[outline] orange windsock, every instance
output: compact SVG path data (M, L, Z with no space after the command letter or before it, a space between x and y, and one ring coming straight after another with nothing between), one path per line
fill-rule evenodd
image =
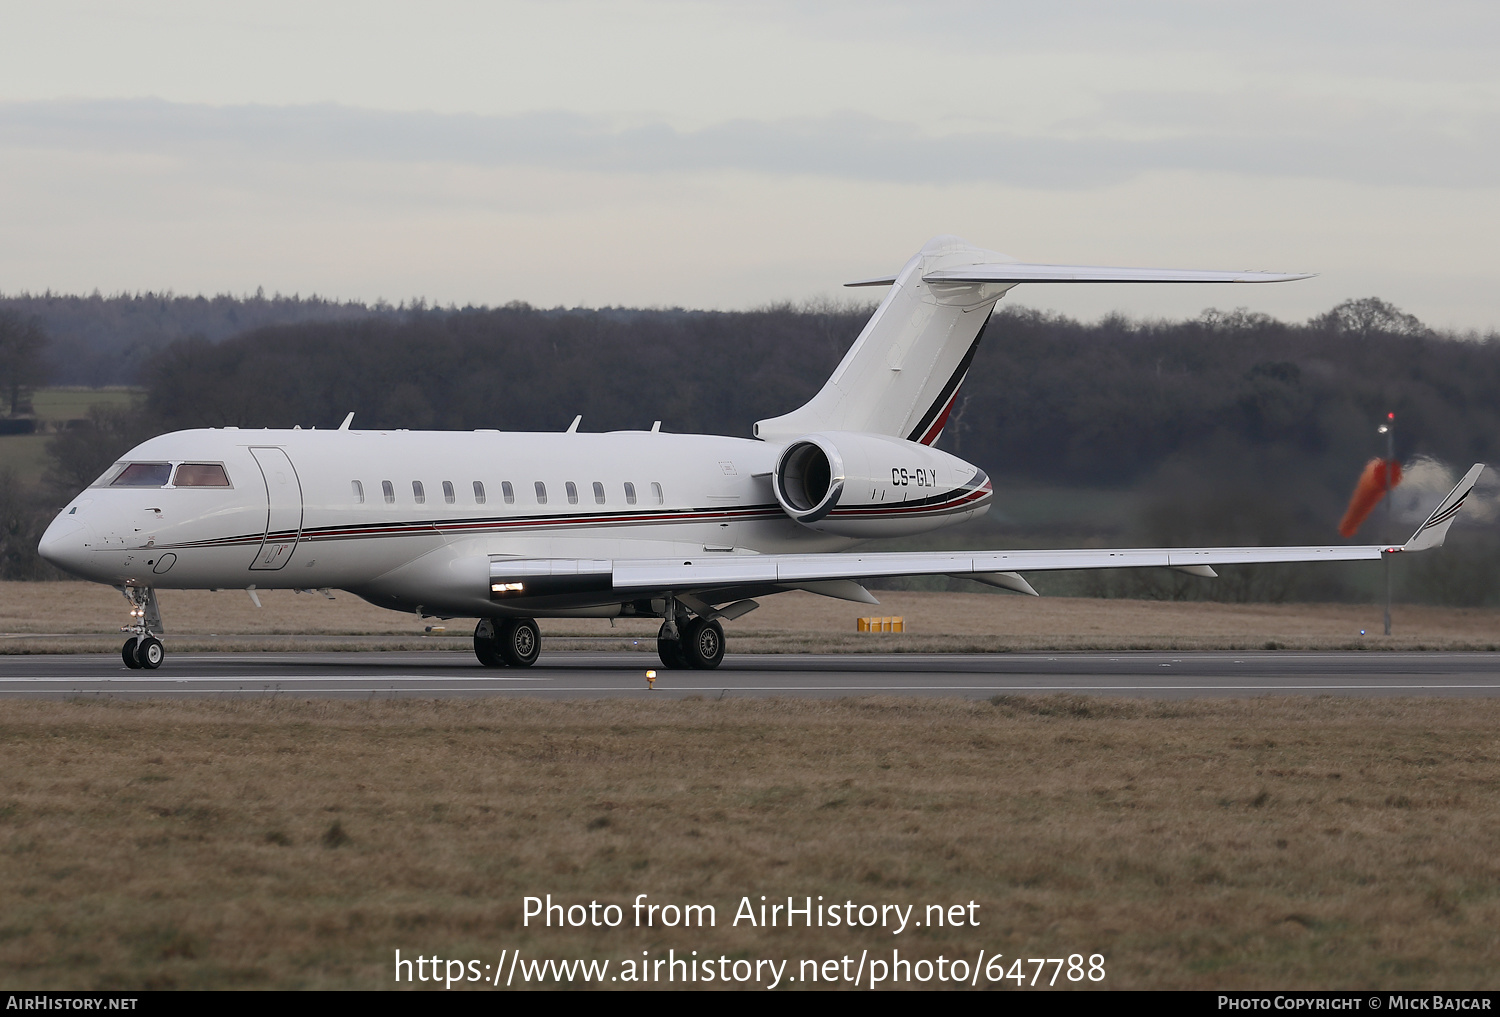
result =
M1401 464L1397 461L1374 458L1367 463L1360 477L1345 514L1338 527L1340 535L1347 538L1354 535L1388 490L1398 485L1402 478Z

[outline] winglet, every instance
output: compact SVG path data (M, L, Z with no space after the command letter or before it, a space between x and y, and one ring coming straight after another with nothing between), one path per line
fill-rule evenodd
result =
M344 431L349 430L355 414L351 410L346 416L337 430Z
M1448 529L1462 507L1465 500L1476 484L1485 467L1484 464L1475 464L1400 549L1404 551L1417 551L1442 546Z

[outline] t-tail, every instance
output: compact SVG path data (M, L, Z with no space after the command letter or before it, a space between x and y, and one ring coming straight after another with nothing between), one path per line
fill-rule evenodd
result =
M1026 264L1002 254L977 248L954 236L939 236L929 241L896 275L847 284L851 286L890 286L890 290L823 388L808 402L790 413L756 422L754 435L766 441L788 441L818 431L854 431L891 436L930 445L940 437L997 302L1019 283L1150 282L1268 282L1301 279L1308 275Z

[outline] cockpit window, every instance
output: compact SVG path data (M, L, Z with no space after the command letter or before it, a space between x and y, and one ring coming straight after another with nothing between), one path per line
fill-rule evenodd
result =
M106 487L125 469L128 464L121 462L116 462L103 472L89 487L95 488Z
M174 482L175 487L229 487L230 483L224 468L221 464L183 463L177 467Z
M131 463L110 482L111 487L161 487L167 484L172 472L171 463Z

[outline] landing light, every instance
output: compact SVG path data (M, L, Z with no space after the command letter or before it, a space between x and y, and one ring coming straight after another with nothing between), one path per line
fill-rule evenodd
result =
M521 582L512 582L508 583L493 583L491 588L492 592L497 594L510 593L517 593L524 592L524 584Z

